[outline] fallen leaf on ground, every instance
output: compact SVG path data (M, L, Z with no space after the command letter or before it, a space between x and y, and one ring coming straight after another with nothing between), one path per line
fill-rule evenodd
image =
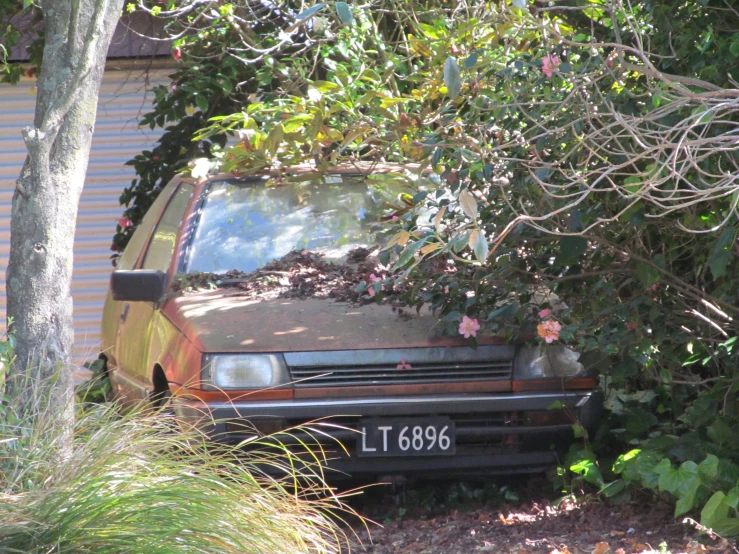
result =
M611 551L610 546L608 543L604 542L600 542L595 545L592 554L609 554Z

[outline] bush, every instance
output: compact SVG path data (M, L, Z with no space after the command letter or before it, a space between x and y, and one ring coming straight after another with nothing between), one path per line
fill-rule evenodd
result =
M194 427L175 431L173 416L140 409L121 415L113 404L79 406L71 448L60 444L59 422L40 397L31 406L19 411L6 397L0 407L0 549L6 553L169 553L336 552L342 540L336 515L346 514L342 501L323 484L320 464L304 466L299 476L293 468L295 458L256 453L246 456L235 446L214 446ZM255 468L258 462L282 463L287 479L269 478Z

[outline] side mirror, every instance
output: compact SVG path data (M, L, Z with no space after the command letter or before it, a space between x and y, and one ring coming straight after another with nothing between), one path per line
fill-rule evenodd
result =
M110 287L113 299L117 301L134 301L157 302L160 300L164 292L165 281L166 277L165 273L159 270L117 270L112 272L110 282Z

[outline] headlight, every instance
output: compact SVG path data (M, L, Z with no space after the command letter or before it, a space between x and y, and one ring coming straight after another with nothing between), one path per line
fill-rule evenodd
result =
M580 357L579 353L560 345L541 345L534 347L527 347L521 348L516 358L514 374L514 379L566 378L576 376L585 372L585 367L578 361Z
M203 362L202 375L202 386L204 390L263 389L290 382L286 365L282 356L258 354L219 354L205 356Z

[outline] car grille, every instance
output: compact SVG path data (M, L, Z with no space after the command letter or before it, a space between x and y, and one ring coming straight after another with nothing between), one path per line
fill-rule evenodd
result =
M347 351L330 352L290 353L285 355L295 388L367 386L402 384L452 383L511 379L514 349L507 346L483 346L475 350L466 347Z

